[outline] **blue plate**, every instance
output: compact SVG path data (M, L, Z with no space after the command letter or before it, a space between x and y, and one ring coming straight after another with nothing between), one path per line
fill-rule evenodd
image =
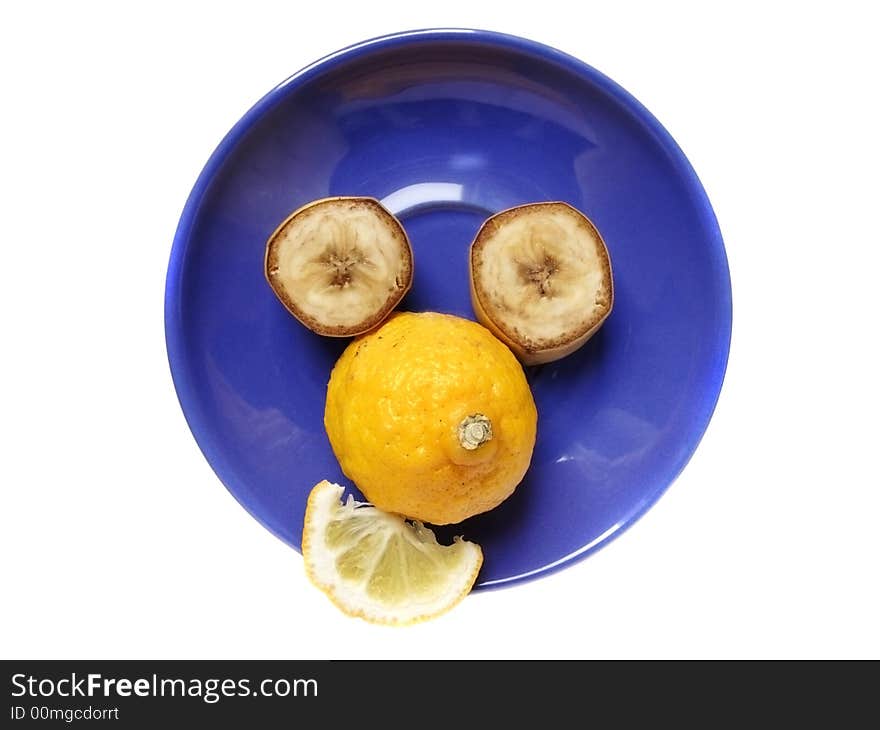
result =
M165 314L168 354L178 396L193 434L220 479L253 516L292 547L299 548L306 495L323 477L348 485L330 448L321 420L330 369L348 341L314 336L286 312L265 283L262 267L266 239L287 214L310 200L333 195L372 195L398 214L410 235L415 255L415 281L402 309L443 311L474 318L469 299L467 251L478 226L491 214L529 201L564 200L585 212L602 232L612 256L616 294L614 311L598 334L578 352L561 361L527 370L539 411L538 438L530 472L512 497L497 509L443 533L459 532L484 546L485 560L478 586L496 586L544 574L588 555L628 527L657 500L691 457L709 421L722 384L731 333L731 292L725 250L709 201L687 159L658 121L623 88L577 59L528 40L479 30L428 30L386 36L342 50L297 73L265 96L233 127L206 164L186 204L173 244L167 280Z

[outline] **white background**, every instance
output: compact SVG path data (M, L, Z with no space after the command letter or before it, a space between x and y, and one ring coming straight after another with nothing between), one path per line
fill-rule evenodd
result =
M19 3L0 10L1 99L0 169L2 340L2 454L0 528L0 654L3 658L714 657L880 657L880 503L877 346L880 284L877 30L860 3L752 4L592 2L274 3L231 3ZM406 629L379 628L341 615L304 577L301 558L250 518L221 485L199 452L178 406L166 359L163 325L164 275L177 218L200 169L226 131L262 94L299 68L345 45L388 32L430 26L480 27L524 35L579 57L615 79L644 103L679 141L709 192L725 238L734 288L734 334L727 379L713 420L692 462L657 505L632 530L592 557L555 575L513 588L476 594L437 621Z

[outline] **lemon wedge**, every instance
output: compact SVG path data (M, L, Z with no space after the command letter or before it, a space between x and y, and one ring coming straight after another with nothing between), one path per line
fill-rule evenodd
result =
M439 545L433 532L417 521L411 522L398 515L384 512L366 503L355 501L351 496L342 504L343 487L325 480L315 485L309 496L305 516L302 543L304 561L308 578L345 613L374 623L403 625L423 621L448 611L470 592L482 564L482 550L478 545L458 538L449 546Z

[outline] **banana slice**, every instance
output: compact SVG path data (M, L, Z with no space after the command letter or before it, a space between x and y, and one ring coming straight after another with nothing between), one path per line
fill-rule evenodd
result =
M613 284L610 260L606 246L592 222L578 210L561 201L520 206L498 213L483 224L471 246L470 259L471 298L476 317L500 339L527 365L544 363L559 359L581 347L599 328L611 311L613 303Z
M413 275L412 251L406 234L399 221L375 199L363 197L335 197L314 201L291 214L268 239L265 258L265 273L268 283L287 310L308 328L321 335L344 337L363 333L378 325L394 308L411 287Z

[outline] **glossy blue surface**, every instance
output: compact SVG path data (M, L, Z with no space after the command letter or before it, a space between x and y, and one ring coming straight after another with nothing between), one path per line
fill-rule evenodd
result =
M325 477L348 485L331 451L321 419L330 368L348 341L317 337L288 315L264 281L262 269L266 238L290 211L311 200L331 195L363 195L379 198L404 221L415 252L415 282L402 308L445 311L473 318L468 292L467 250L480 223L493 212L526 202L561 199L584 211L602 232L612 256L616 293L614 312L597 335L577 353L559 362L527 370L539 411L538 439L530 472L512 497L497 509L444 534L460 533L484 546L485 561L478 585L500 585L541 574L587 555L627 527L657 499L686 464L710 419L724 376L731 330L731 295L726 258L717 223L698 179L671 137L639 103L608 78L574 58L524 39L476 31L420 31L376 39L334 54L290 78L257 103L222 142L202 172L185 207L173 245L166 290L166 334L173 379L189 425L213 469L241 504L281 539L298 549L306 497L312 485Z

